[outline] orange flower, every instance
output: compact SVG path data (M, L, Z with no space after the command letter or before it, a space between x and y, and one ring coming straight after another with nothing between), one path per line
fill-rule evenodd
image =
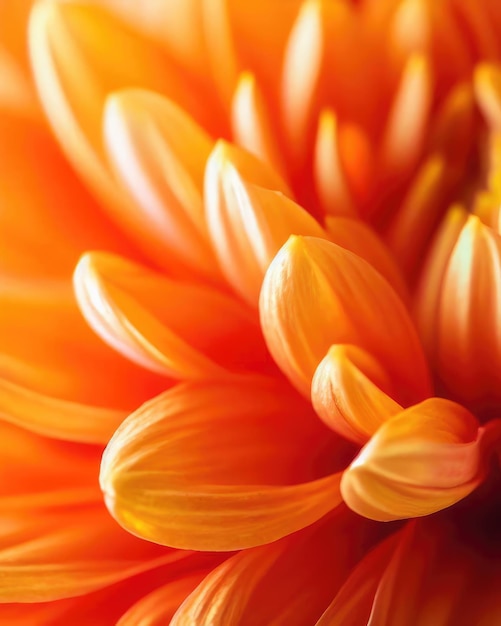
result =
M317 0L251 3L240 0L150 0L140 3L106 0L6 0L0 9L0 103L1 291L0 424L3 480L0 485L0 622L27 624L266 624L309 625L494 624L501 620L498 513L499 495L501 333L498 328L501 270L501 49L496 36L501 16L497 0Z

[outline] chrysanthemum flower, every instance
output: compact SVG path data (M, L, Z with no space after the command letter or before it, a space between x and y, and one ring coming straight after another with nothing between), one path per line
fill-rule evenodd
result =
M275 2L232 0L149 0L143 4L118 0L5 0L0 9L0 171L1 225L0 492L0 623L35 625L75 624L371 626L496 624L501 621L500 501L501 283L501 7L496 0L316 0Z

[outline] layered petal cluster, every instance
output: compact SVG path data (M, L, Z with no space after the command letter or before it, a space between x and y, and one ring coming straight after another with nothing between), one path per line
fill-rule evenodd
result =
M461 0L294 0L276 3L235 0L148 0L142 4L115 0L6 0L0 8L0 157L0 473L0 623L55 624L305 625L493 624L500 620L498 553L500 410L501 160L501 12L496 0L468 3Z

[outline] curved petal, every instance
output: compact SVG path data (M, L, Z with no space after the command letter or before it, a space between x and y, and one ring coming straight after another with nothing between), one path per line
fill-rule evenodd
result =
M270 112L255 76L248 72L244 72L239 79L232 103L232 128L235 141L240 145L269 165L283 176L285 172L285 166L278 141L276 129L270 117Z
M364 443L377 431L378 427L388 419L401 411L402 407L391 398L384 390L391 390L392 386L388 375L377 361L371 355L357 347L349 345L337 345L331 347L325 358L320 363L312 380L312 403L317 413L327 425L341 435L357 443Z
M323 229L310 214L280 192L247 183L229 161L211 158L206 174L206 200L207 220L214 247L224 274L235 290L239 293L253 306L257 306L263 277L272 259L291 234L310 235L320 237L326 236Z
M0 417L7 421L44 435L71 441L106 444L118 426L127 417L127 412L123 411L87 405L51 397L28 389L5 380L0 379Z
M45 414L48 420L43 427L44 416L41 412L36 417L25 413L33 402L53 402L41 396L67 401L59 404L59 408L73 411L66 402L112 409L108 416L113 418L116 410L130 411L142 402L165 389L169 381L144 371L120 357L106 346L87 326L77 306L69 284L63 283L38 284L18 282L14 284L4 284L0 290L0 379L17 387L10 387L8 392L23 396L23 405L16 405L12 418L26 427L49 428L53 436L66 436L71 427L61 421L59 435L56 431L57 416ZM80 428L82 433L86 430L83 413L78 419L80 425L75 424L75 434ZM95 422L96 436L101 428ZM107 412L101 411L103 419ZM57 401L52 406L56 409Z
M3 110L0 116L0 195L2 201L0 216L0 230L2 234L2 244L0 248L0 271L4 277L11 276L18 278L69 278L79 255L91 245L101 246L111 250L133 253L124 243L107 218L72 171L44 126L21 115L18 111L10 113Z
M470 215L464 225L453 249L444 272L437 320L437 348L436 365L440 378L452 397L464 402L478 410L485 411L497 407L500 397L501 339L498 328L501 311L501 236L485 225L476 216Z
M209 241L205 220L202 193L204 170L213 142L204 130L199 126L175 103L155 93L137 89L131 89L115 93L107 99L104 115L105 141L109 156L122 181L139 207L136 224L154 249L157 261L168 271L177 273L179 263L213 282L219 278L219 270Z
M110 518L101 500L101 495L95 482L101 449L93 447L59 442L44 438L2 422L0 426L0 449L2 460L2 479L0 489L0 576L2 580L0 602L40 602L85 594L161 564L182 558L183 554L173 550L164 550L137 540L121 530ZM6 478L16 476L15 481Z
M361 521L345 514L337 514L326 518L309 528L272 544L244 551L232 557L209 574L181 606L171 622L172 626L184 626L210 623L214 626L241 626L253 624L286 624L290 626L301 626L314 623L345 578L359 556Z
M198 97L198 90L190 90L181 72L175 69L165 54L150 41L144 39L100 7L50 0L36 4L31 15L29 33L30 54L38 89L44 108L56 135L74 166L104 202L111 215L147 253L151 252L148 243L137 229L137 206L129 200L113 179L106 158L102 137L102 116L105 99L110 93L132 85L160 92L171 98L202 123L217 119L209 110L207 99Z
M314 626L361 626L369 623L373 601L381 578L385 571L389 559L393 554L402 533L398 533L385 540L375 548L358 563L330 604Z
M343 499L354 511L371 519L385 521L428 515L452 505L470 494L485 478L489 459L483 445L483 431L472 414L462 407L450 401L438 398L431 398L400 413L386 421L366 445L344 473L341 483Z
M260 297L260 311L262 328L269 350L282 370L303 394L309 396L312 378L317 367L331 345L341 343L351 343L367 351L375 357L394 379L400 397L394 398L399 402L408 404L410 397L420 399L428 395L429 383L426 365L416 332L402 302L381 275L364 260L341 247L324 240L308 237L291 237L278 253L266 273Z
M124 422L110 442L102 459L101 483L108 506L118 522L135 534L162 544L200 550L234 550L269 542L291 533L317 520L339 503L338 490L339 474L325 475L332 468L319 461L329 440L326 432L297 397L272 381L250 378L226 383L189 383L178 386L146 404Z
M360 220L341 217L330 217L326 218L325 227L329 237L333 242L356 254L371 264L391 285L404 301L408 299L407 289L400 271L389 250L378 236L367 224Z
M176 378L218 378L229 375L229 371L243 371L266 364L267 356L258 325L249 311L237 301L210 288L174 281L124 259L103 253L88 253L81 260L75 272L74 281L77 298L82 311L92 328L109 344L129 359L154 372Z

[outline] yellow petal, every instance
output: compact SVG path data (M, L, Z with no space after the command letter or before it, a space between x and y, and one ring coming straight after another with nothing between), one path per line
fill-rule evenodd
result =
M386 521L428 515L450 506L470 494L481 482L485 476L486 462L482 445L482 432L472 414L459 405L439 398L431 398L400 413L386 421L361 451L343 475L341 487L344 500L352 510L371 519Z
M311 215L280 192L270 190L247 183L229 161L216 159L214 154L209 163L206 174L206 205L208 226L221 267L227 279L236 291L240 294L253 306L257 306L260 291L264 275L272 259L291 233L323 237L326 233Z
M200 127L176 104L155 93L137 89L119 92L108 99L104 116L105 140L110 157L122 181L131 194L139 209L135 218L136 227L155 250L155 258L168 272L172 267L176 273L180 263L213 282L218 279L218 268L208 238L204 215L202 192L204 170L213 142L204 130Z
M312 383L312 403L317 413L326 424L341 435L357 443L365 443L370 436L374 434L381 424L403 408L382 389L391 390L392 386L388 375L381 366L371 355L357 347L348 345L337 345L330 348L328 354L320 363L315 373Z
M207 287L173 281L144 267L106 253L89 253L82 258L75 272L75 290L80 307L91 327L109 344L129 359L154 372L176 378L212 378L228 375L228 370L247 371L257 364L261 367L267 362L266 350L260 335L259 327L249 311L237 301Z
M426 366L415 330L402 302L384 279L365 260L342 248L324 240L307 237L291 237L278 253L266 273L260 299L261 324L268 347L276 362L293 383L304 395L309 396L312 376L331 345L341 343L351 343L371 353L395 380L395 389L401 389L403 404L413 397L421 398L428 395L429 382Z
M321 464L313 460L328 441L326 433L298 397L271 381L244 378L226 383L188 383L176 387L146 404L127 419L112 438L104 454L101 471L101 484L109 510L120 524L136 535L166 545L199 550L234 550L268 543L313 523L339 504L339 474L321 475Z

